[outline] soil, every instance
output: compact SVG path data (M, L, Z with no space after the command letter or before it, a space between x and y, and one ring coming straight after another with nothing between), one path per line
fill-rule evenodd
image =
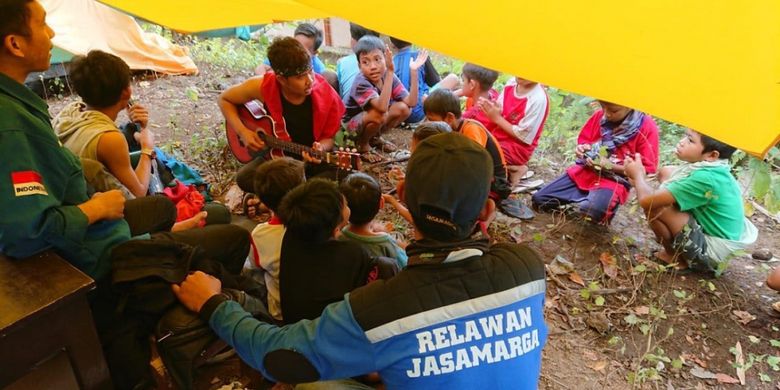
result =
M600 227L563 213L539 214L531 222L520 222L500 215L488 230L493 240L523 242L538 250L549 265L558 257L573 263L572 273L557 267L548 267L547 294L545 315L550 334L544 349L540 388L549 389L575 388L584 389L662 388L667 389L716 388L729 386L727 382L738 379L733 348L740 343L745 363L754 362L746 371L744 388L780 388L780 368L773 357L780 356L780 348L770 344L770 340L780 340L780 322L769 306L779 297L764 285L767 273L777 263L753 260L748 253L734 259L721 277L713 278L704 275L662 271L650 260L659 248L633 200L622 207L610 227ZM215 102L220 91L248 77L249 73L233 74L201 64L201 73L195 76L138 75L133 83L135 99L150 110L151 123L158 142L185 162L199 169L212 184L215 197L224 199L237 165L218 140L223 136L223 119ZM239 370L238 359L234 357L223 363L201 369L196 380L197 389L216 389L236 381L246 384L250 378ZM767 248L775 254L780 253L780 226L760 213L751 218L760 231L759 240L751 249ZM548 182L565 169L552 161L555 156L537 156L531 167L539 178ZM385 191L394 188L386 173L394 166L404 168L405 162L370 165L364 168L381 179ZM392 228L409 236L409 228L397 214L387 209L378 216ZM411 131L394 129L387 136L398 145L408 149ZM49 99L50 111L55 114L75 97ZM614 265L605 269L600 258ZM530 203L529 195L520 198ZM254 387L267 388L267 383Z

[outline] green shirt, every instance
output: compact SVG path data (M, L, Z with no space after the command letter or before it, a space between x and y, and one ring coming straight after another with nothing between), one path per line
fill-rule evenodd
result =
M348 230L348 226L342 229L342 234L339 238L340 241L351 241L360 245L368 252L370 256L382 256L395 259L400 269L406 268L408 258L404 249L400 247L394 238L386 232L375 236L369 236L359 235Z
M108 275L110 268L109 258L112 247L130 238L129 227L123 219L111 221L101 221L88 225L87 216L76 206L88 200L83 172L78 159L60 144L51 125L47 104L23 85L0 73L0 179L0 252L8 256L18 258L30 256L47 249L52 249L75 266L95 279L100 279Z
M724 166L705 167L694 170L688 177L669 183L666 187L671 193L682 211L690 212L706 234L717 237L732 240L739 240L744 227L744 207L739 186L735 179L731 174L728 167Z

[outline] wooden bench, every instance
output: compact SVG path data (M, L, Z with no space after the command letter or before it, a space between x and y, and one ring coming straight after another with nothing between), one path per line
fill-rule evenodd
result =
M80 389L111 389L112 384L95 329L86 294L95 287L94 281L52 252L45 252L26 259L14 260L0 255L0 387L13 390L33 388Z

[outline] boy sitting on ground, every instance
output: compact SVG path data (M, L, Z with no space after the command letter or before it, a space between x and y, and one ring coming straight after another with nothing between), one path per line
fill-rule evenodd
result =
M345 293L380 278L388 278L396 274L398 269L394 262L370 257L362 247L354 243L334 240L337 234L349 219L350 211L345 198L339 191L336 182L323 179L312 179L300 185L284 196L278 208L278 214L287 229L282 240L280 260L279 283L282 314L285 323L292 323L304 319L315 319L328 304L342 300Z
M450 133L452 130L447 123L440 121L424 121L417 126L413 134L410 146L411 154L415 151L417 146L424 140L432 136L445 133ZM390 204L399 214L403 218L410 224L413 224L411 215L406 207L396 199L392 194L383 194L382 197L386 204ZM393 175L398 182L398 187L405 179L405 173L398 168L393 168L388 175Z
M499 73L491 69L486 68L470 63L465 63L461 71L462 81L461 89L457 91L456 95L467 98L465 109L462 116L467 119L473 119L479 121L487 127L490 121L479 108L478 103L480 98L486 99L490 101L495 101L498 97L498 92L492 87L498 78Z
M381 134L397 126L409 116L411 107L417 105L418 95L418 70L427 60L427 52L423 50L409 65L411 76L411 88L408 92L395 74L392 54L382 40L373 36L363 36L356 45L354 51L359 63L361 74L355 78L348 98L344 102L347 109L341 121L354 139L358 150L367 162L381 162L381 156L372 153L371 147L377 147L384 152L392 152L397 149L394 145L382 139Z
M665 167L659 175L660 187L654 190L647 182L642 156L637 152L634 159L627 155L624 162L626 174L634 184L640 206L645 210L650 226L664 249L656 254L659 259L670 264L676 263L677 269L691 269L704 272L722 273L735 251L743 249L757 239L757 230L745 216L740 188L735 178L731 175L729 160L736 148L689 129L676 146L675 154L684 163L676 167Z
M265 163L259 166L255 174L254 183L255 192L260 200L271 211L271 217L269 221L257 225L251 233L253 245L252 258L252 265L265 271L263 276L267 287L267 302L268 310L272 317L279 321L283 321L280 299L279 277L281 248L286 229L276 212L284 195L305 181L304 172L304 164L300 161L289 158L280 158Z
M461 118L461 110L459 100L451 91L439 89L432 92L424 103L424 108L427 119L431 121L444 121L451 127L453 131L464 135L486 148L493 159L493 176L490 198L497 203L500 211L509 216L520 219L533 219L534 213L518 199L510 198L511 188L508 181L505 160L499 144L489 131L479 122L475 120Z
M549 99L544 89L539 83L516 77L506 85L496 101L480 97L477 105L482 114L476 118L481 121L485 116L490 123L484 123L498 141L507 160L510 185L514 190L520 183L522 178L528 171L527 163L538 144L549 110Z
M568 168L566 172L537 191L532 197L533 205L541 210L550 211L557 210L561 205L576 204L578 212L592 222L606 225L610 223L618 207L627 201L631 186L624 173L624 159L638 153L642 154L645 170L649 173L655 173L658 162L658 129L652 117L632 108L604 101L599 101L602 109L595 112L583 127L579 135L575 152L577 159L576 164Z
M407 257L404 249L407 243L398 241L382 229L377 229L374 219L379 211L385 204L379 183L373 177L361 172L357 172L350 175L340 183L340 191L345 197L350 210L349 224L342 229L340 239L342 241L349 241L359 244L372 256L382 256L395 259L400 269L405 268L407 261Z

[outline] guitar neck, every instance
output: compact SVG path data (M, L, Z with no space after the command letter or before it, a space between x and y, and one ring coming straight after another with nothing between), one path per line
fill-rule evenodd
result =
M271 148L279 149L285 152L294 154L301 155L305 152L316 158L322 157L320 151L316 151L310 147L289 141L285 141L277 138L271 137L264 137L263 141Z

